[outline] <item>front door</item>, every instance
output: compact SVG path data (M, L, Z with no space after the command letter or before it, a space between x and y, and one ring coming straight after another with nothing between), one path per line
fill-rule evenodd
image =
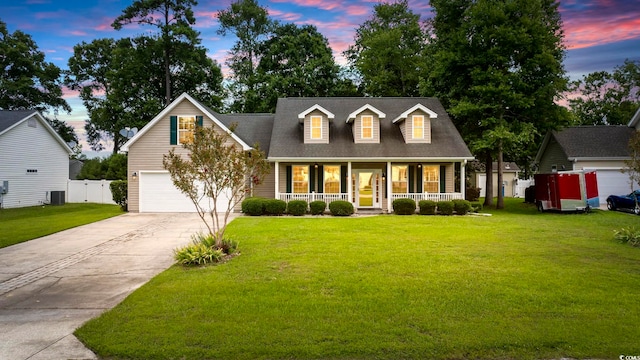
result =
M381 170L358 170L355 172L354 183L355 204L359 208L381 208L381 198Z

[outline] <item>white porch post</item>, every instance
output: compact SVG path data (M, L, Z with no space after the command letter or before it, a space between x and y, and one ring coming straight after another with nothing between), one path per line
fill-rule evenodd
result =
M386 183L387 205L387 212L391 212L392 210L392 173L391 162L387 162L386 179Z
M276 199L280 199L279 188L279 162L276 161L275 164L275 170L274 168L275 174L275 197Z
M466 199L466 178L465 169L467 161L468 160L464 160L461 164L460 175L460 191L462 195L462 199Z
M347 182L346 180L347 188L347 193L348 197L347 201L352 202L353 195L352 192L352 164L350 160L347 165Z

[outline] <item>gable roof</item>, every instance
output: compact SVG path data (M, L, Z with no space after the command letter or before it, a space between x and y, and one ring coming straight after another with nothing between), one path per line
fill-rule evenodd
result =
M168 105L135 135L121 147L121 151L128 151L130 146L136 142L140 138L151 128L157 123L167 116L174 108L184 100L191 102L193 105L201 111L219 127L230 134L231 137L242 146L244 150L248 150L252 148L251 141L246 141L238 135L240 132L244 132L248 135L252 135L249 130L239 130L240 126L235 132L230 132L229 127L231 122L227 122L221 121L222 115L215 112L186 93L183 93ZM244 129L247 127L243 126L241 127Z
M633 116L628 125L630 127L631 127L635 128L640 122L640 108L638 108L638 109Z
M261 151L264 151L268 156L273 125L274 115L272 114L256 113L254 114L217 114L217 118L228 128L235 127L234 133L246 143L253 147L258 145Z
M298 118L302 121L308 114L316 110L318 110L325 114L330 120L335 118L335 115L321 106L317 104L315 104L315 105L306 110L299 114L298 113Z
M627 126L621 126L601 125L599 126L583 126L569 127L562 130L549 132L545 137L536 157L535 161L539 163L544 152L551 139L554 138L563 150L569 160L602 159L621 159L629 157L628 143L635 130Z
M38 111L34 110L0 110L0 135L6 133L23 122L31 118L35 118L54 138L65 150L69 154L73 154L73 150L69 146Z
M423 105L422 104L418 104L404 112L392 121L394 123L404 120L408 117L408 115L412 113L417 110L420 110L428 114L430 118L437 118L437 114Z
M322 159L326 160L337 159L379 159L392 160L431 159L435 160L458 159L473 159L473 156L438 99L434 98L367 98L338 97L334 98L284 98L278 99L275 115L269 152L269 158L273 160ZM337 118L345 119L358 110L368 106L384 110L387 116L394 118L416 105L421 104L438 114L438 121L432 121L432 143L407 144L398 125L386 120L380 123L380 144L356 144L353 139L352 124L340 121L330 123L329 144L305 144L303 130L296 115L316 104L333 112Z
M386 114L375 107L367 103L354 111L348 115L346 122L349 123L353 121L354 121L358 114L362 113L365 110L369 110L373 112L377 115L379 119L383 119L386 118Z

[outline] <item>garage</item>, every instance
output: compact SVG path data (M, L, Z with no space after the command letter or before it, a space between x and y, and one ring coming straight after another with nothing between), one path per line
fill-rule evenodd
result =
M600 204L605 205L607 196L614 194L617 195L627 194L631 192L631 188L629 184L629 179L628 174L621 173L620 169L584 169L587 170L596 170L597 174L598 188L599 198Z
M196 208L189 198L180 192L173 184L168 172L148 172L140 171L139 184L140 188L139 192L140 196L139 209L140 212L196 212ZM227 209L227 203L228 196L218 200L217 212L225 212ZM206 209L212 208L208 204L208 199L205 199L201 204Z

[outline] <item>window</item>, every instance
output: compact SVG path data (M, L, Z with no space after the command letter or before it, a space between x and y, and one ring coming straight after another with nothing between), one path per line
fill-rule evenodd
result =
M369 115L365 116L362 116L361 119L362 126L361 129L361 134L363 139L372 139L373 137L373 117Z
M292 169L293 174L292 178L293 184L293 193L309 193L309 166L293 166Z
M392 193L408 193L408 177L407 179L408 171L408 165L396 165L392 167Z
M196 125L196 116L178 116L178 136L179 144L191 143L193 141Z
M310 121L311 139L322 139L322 117L320 116L311 116Z
M324 165L324 193L335 194L340 193L340 166L334 166L330 165L330 166Z
M423 166L423 186L424 192L433 193L438 193L440 188L439 185L439 168L438 164L433 166Z
M424 139L424 116L420 115L415 115L412 117L413 123L413 139Z

